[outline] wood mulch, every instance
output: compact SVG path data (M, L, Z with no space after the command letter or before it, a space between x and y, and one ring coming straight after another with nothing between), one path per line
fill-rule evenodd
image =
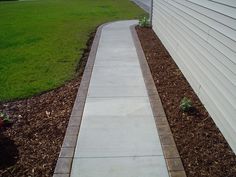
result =
M87 43L87 47L84 51L82 58L80 60L75 78L59 88L42 94L31 98L22 100L5 103L0 103L0 112L6 112L14 122L12 126L8 127L0 128L0 177L47 177L52 176L64 137L64 136L71 112L83 72L86 64L90 49L95 33L92 33L88 42Z
M153 76L156 86L161 98L176 144L188 177L236 177L236 157L221 133L197 96L163 45L152 29L136 27L137 32ZM193 103L195 110L189 113L184 113L179 109L180 101L185 96L190 98Z

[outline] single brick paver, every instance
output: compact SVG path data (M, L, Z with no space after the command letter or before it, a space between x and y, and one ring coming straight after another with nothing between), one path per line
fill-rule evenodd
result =
M165 158L162 149L154 118L150 101L144 80L137 53L130 28L133 25L138 21L122 21L108 24L103 27L97 50L87 95L83 112L82 121L73 159L70 177L158 177L169 177ZM181 165L169 162L176 170L182 170ZM66 157L71 155L70 149L65 149L64 153ZM70 148L74 141L69 141L66 148ZM159 128L164 132L169 128L164 126ZM170 141L167 137L166 144ZM72 120L69 125L73 126ZM69 135L68 136L73 137L76 135ZM164 135L160 135L164 139Z

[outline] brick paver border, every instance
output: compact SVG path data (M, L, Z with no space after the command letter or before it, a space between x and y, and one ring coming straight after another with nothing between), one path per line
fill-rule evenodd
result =
M92 46L89 55L83 75L81 81L77 94L73 108L71 114L69 121L64 139L58 159L56 165L54 172L53 177L69 177L70 175L72 164L73 159L77 141L78 136L82 118L84 108L88 90L94 64L96 56L98 46L103 26L105 26L107 23L98 27L96 34L94 38Z
M157 90L149 67L144 53L135 28L136 24L130 27L130 28L138 56L145 83L147 88L148 94L156 124L161 143L168 170L170 177L186 177L186 175L181 159L174 140L165 112L163 108L162 103Z

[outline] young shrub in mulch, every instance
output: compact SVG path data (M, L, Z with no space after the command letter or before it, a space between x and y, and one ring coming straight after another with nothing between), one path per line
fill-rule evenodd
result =
M13 123L13 122L10 118L8 114L1 112L0 113L0 129L5 126L7 126Z
M144 16L145 17L141 17L139 20L139 26L144 28L148 28L152 26L151 25L149 18L148 20L148 17Z
M187 112L191 110L193 108L191 100L186 97L185 97L181 100L180 104L180 108L183 112Z

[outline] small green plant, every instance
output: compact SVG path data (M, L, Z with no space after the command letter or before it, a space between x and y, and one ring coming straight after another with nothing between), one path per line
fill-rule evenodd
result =
M147 17L143 17L139 19L139 26L142 27L150 27L150 21Z
M0 112L0 127L7 124L11 124L12 122L12 121L9 116L10 115L5 114L7 113Z
M187 112L192 108L192 104L191 100L186 97L185 97L181 100L180 105L180 109L185 112Z

